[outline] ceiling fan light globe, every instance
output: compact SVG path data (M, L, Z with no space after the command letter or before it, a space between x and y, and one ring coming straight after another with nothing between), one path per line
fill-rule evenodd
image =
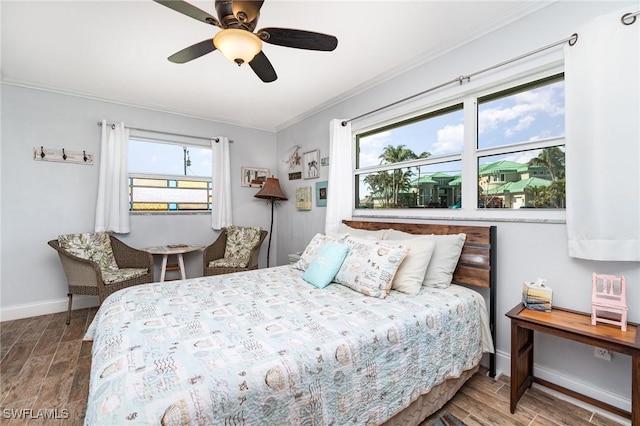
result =
M214 46L230 61L239 64L251 62L254 58L262 49L262 41L254 34L248 31L239 29L223 29L214 36L213 41Z

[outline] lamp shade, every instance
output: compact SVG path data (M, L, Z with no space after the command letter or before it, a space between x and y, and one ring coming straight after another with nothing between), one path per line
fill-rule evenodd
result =
M288 200L288 199L281 189L279 183L279 179L272 177L268 177L262 187L254 196L258 198L272 200Z
M238 64L247 63L253 60L256 55L262 50L262 42L256 35L249 31L238 29L225 29L220 31L214 36L213 41L214 46L229 60Z

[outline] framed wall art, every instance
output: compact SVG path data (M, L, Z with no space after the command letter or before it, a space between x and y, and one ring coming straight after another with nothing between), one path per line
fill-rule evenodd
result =
M312 189L309 185L309 187L301 187L296 189L296 206L297 210L311 210L312 204L311 198L312 196Z
M301 164L301 158L299 152L302 146L298 145L295 145L287 151L287 159L283 161L288 165L290 169L298 169Z
M269 169L262 168L248 167L241 167L241 186L246 187L262 187L266 179L269 175Z
M303 153L302 162L302 174L304 179L310 179L319 178L320 174L320 150L315 150Z
M327 186L328 182L326 181L322 181L324 182L317 182L315 186L316 186L316 206L321 207L326 207L327 199Z

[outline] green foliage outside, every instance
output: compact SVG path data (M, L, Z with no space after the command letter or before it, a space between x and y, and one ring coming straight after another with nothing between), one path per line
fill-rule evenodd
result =
M375 206L381 208L408 207L412 204L411 201L412 195L406 193L410 191L410 183L415 173L409 168L404 169L401 168L390 171L380 172L371 174L364 178L363 182L368 185L371 191L371 197L379 201L380 205ZM380 158L380 164L389 164L398 163L415 159L426 158L432 155L428 152L423 152L418 155L404 145L393 146L389 145L384 148L383 153L377 158Z
M525 194L529 200L528 207L541 208L566 208L565 179L565 154L559 147L551 147L543 149L539 156L530 160L528 164L531 166L537 166L542 167L549 171L552 181L549 186L544 186L533 187L525 189Z
M418 167L407 167L370 174L362 180L369 188L371 192L371 198L368 203L368 207L383 208L403 208L416 206L416 195L411 190L411 182L417 174L412 170ZM527 207L536 208L565 208L566 201L565 188L565 153L558 147L550 147L542 150L541 154L527 162L530 167L540 167L548 170L552 182L547 186L539 186L529 187L524 190L527 198ZM426 158L430 156L430 152L424 152L417 154L403 145L394 146L389 145L384 148L383 153L379 156L380 164L393 164L421 158ZM482 193L481 187L478 194ZM364 203L361 207L367 207Z

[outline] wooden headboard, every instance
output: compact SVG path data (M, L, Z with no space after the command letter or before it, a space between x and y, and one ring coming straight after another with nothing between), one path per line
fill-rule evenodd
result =
M496 343L496 308L497 304L496 291L496 226L471 226L416 223L379 222L343 220L343 223L353 228L368 230L374 230L393 229L413 234L434 234L439 235L465 233L466 238L458 264L453 275L453 283L480 287L489 289L489 314L490 326L494 347ZM495 378L496 371L495 354L490 354L490 367L489 375Z
M453 276L453 283L488 288L493 287L495 278L495 226L474 226L442 225L434 224L357 221L343 220L345 224L353 228L369 230L375 230L392 229L413 234L438 234L436 235L466 233L466 240L456 269Z

